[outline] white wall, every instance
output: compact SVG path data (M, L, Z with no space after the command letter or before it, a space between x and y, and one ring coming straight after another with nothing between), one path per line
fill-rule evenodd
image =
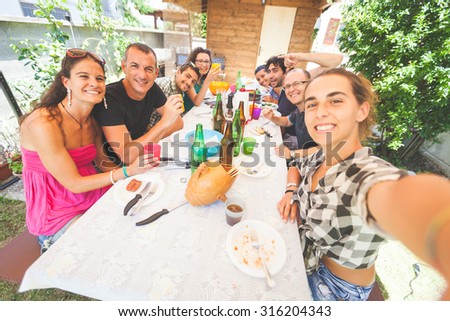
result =
M427 143L422 146L421 150L424 154L426 156L430 158L450 177L450 132L448 132L438 136L441 142L441 143L437 144Z

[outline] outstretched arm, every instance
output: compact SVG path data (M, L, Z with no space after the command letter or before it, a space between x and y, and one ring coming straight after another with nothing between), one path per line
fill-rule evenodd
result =
M314 78L325 70L337 67L341 63L343 59L343 55L339 54L327 53L289 53L282 56L285 60L285 64L288 69L292 69L300 62L304 61L309 62L317 63L320 67L310 70L311 77Z
M64 144L64 138L60 128L56 120L49 121L47 116L37 117L22 125L21 129L22 143L32 150L36 151L44 166L47 170L60 184L73 193L81 193L97 189L111 184L111 177L114 182L125 177L122 170L113 169L112 173L104 173L85 176L80 175L77 167ZM154 166L154 161L145 156L137 160L125 168L130 176L142 173ZM99 144L101 140L96 137L94 139L98 152L100 147ZM103 169L110 170L111 168L101 166ZM101 155L96 161L102 160Z
M141 147L150 142L156 143L163 138L168 136L174 132L183 128L183 121L180 115L182 111L182 100L180 95L173 95L168 97L166 104L156 110L162 115L161 120L156 123L148 132L137 139L133 140L126 126L125 125L107 126L102 127L103 132L112 149L120 158L123 163L129 164L138 158Z
M383 229L401 241L417 255L432 265L443 274L450 285L450 252L448 248L450 244L450 183L447 179L434 175L418 175L404 178L398 181L378 183L370 189L367 198L369 211ZM450 301L450 288L442 298Z
M195 106L199 106L202 102L208 90L210 83L217 77L221 70L220 67L216 67L215 69L211 69L205 79L199 92L197 94L193 88L192 88L187 92L186 93L191 100L194 104Z

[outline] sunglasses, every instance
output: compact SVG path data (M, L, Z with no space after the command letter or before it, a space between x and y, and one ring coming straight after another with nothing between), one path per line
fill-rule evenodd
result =
M88 55L89 55L95 60L101 64L104 65L106 63L104 58L94 52L82 49L76 48L71 48L66 51L66 56L74 59L83 58L84 58Z

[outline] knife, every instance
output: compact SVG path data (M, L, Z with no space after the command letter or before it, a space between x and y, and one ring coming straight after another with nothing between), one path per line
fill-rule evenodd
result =
M145 187L144 187L140 193L136 194L134 198L128 202L124 209L123 215L127 215L131 208L135 205L136 205L139 200L142 199L140 204L136 210L139 209L142 204L144 200L151 192L152 182L148 182Z
M267 137L272 138L272 136L266 129L262 128L266 136L269 136Z
M158 219L162 216L184 205L188 204L188 201L186 200L182 200L184 201L179 202L174 205L160 211L143 220L136 223L136 226L140 226L148 224Z

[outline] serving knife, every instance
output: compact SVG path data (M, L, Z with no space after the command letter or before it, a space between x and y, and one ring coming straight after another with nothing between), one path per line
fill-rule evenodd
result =
M154 190L153 193L152 193L152 183L150 180L142 190L140 193L136 194L134 198L128 202L124 209L123 215L127 215L131 209L131 208L137 204L139 200L141 200L140 204L138 206L135 210L135 212L141 207L143 202L146 197L150 195L150 194L154 194Z
M183 201L176 203L175 204L175 205L170 206L158 212L143 220L136 223L136 226L140 226L148 224L158 219L162 216L184 205L188 204L188 202L187 200L183 200Z

